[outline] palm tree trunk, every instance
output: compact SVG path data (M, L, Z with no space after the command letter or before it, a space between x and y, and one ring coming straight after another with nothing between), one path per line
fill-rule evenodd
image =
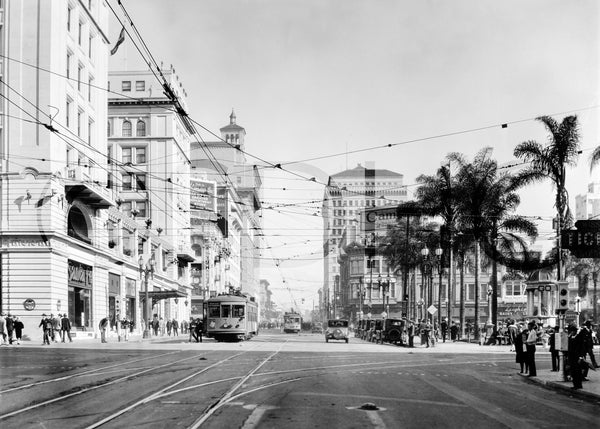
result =
M492 261L492 278L491 280L492 284L491 309L492 311L491 318L493 326L493 332L496 336L498 325L498 282L497 263L494 258Z
M479 280L480 266L480 260L479 249L480 247L478 239L475 242L475 292L475 307L474 338L477 342L480 337L479 323L480 317L480 308L479 304L480 298L480 284Z
M464 272L464 263L465 259L462 256L460 264L460 292L459 296L460 302L459 316L460 320L461 336L462 339L465 335L465 330L466 326L465 321L465 295Z

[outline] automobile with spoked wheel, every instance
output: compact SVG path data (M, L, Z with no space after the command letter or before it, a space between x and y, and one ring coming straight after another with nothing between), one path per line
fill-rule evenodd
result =
M349 324L348 320L342 319L331 319L327 321L327 325L325 333L325 339L327 343L330 340L335 340L344 341L348 344L349 330Z
M383 327L381 337L382 342L387 342L392 344L401 345L404 343L405 321L401 319L388 318L383 321Z

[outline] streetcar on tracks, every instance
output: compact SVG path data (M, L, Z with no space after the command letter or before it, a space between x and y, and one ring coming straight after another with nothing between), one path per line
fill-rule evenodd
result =
M295 312L284 312L284 318L283 333L300 333L302 324L302 319L301 315Z
M258 305L254 298L246 294L238 292L226 294L220 294L205 301L205 314L208 316L205 324L206 335L218 341L235 341L248 340L258 333Z

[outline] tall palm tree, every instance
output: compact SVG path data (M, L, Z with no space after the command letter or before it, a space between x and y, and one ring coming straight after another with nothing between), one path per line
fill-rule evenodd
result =
M544 124L549 133L548 144L544 146L533 140L522 142L514 148L514 156L532 164L520 174L522 180L529 182L541 181L550 178L556 191L555 198L555 205L558 217L559 229L570 227L573 219L569 208L568 193L566 187L567 167L576 165L579 153L580 139L578 120L576 115L566 116L560 123L550 116L542 116L536 119ZM557 267L558 279L561 280L561 252L557 252Z
M455 157L460 166L457 176L460 195L458 217L460 229L473 237L475 246L475 339L479 338L480 286L480 247L492 260L492 282L491 286L492 322L497 327L497 303L498 291L496 262L502 255L505 260L515 256L515 245L520 250L525 249L525 242L518 234L537 235L537 230L534 224L528 219L511 214L521 202L517 192L527 181L499 170L497 162L490 157L491 148L483 148L474 158L473 162L467 163L461 155Z
M459 194L452 189L457 187L456 180L452 177L451 170L451 158L446 158L447 164L439 168L435 175L420 175L416 180L420 185L417 189L416 196L421 205L428 214L441 217L444 223L443 227L445 234L440 234L446 243L445 259L447 262L449 275L447 292L448 304L447 308L448 320L450 323L453 291L452 284L452 280L454 272L453 249L452 250L453 234L456 229L456 223L458 207L457 201Z

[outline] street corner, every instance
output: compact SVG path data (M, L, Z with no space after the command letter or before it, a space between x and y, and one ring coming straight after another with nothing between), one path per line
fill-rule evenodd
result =
M529 383L536 384L547 389L556 391L567 395L576 398L591 402L600 404L600 380L597 374L590 374L588 380L583 382L583 389L573 389L573 383L570 381L564 381L562 372L545 371L538 371L537 376L531 377L526 374L519 374L523 380Z

